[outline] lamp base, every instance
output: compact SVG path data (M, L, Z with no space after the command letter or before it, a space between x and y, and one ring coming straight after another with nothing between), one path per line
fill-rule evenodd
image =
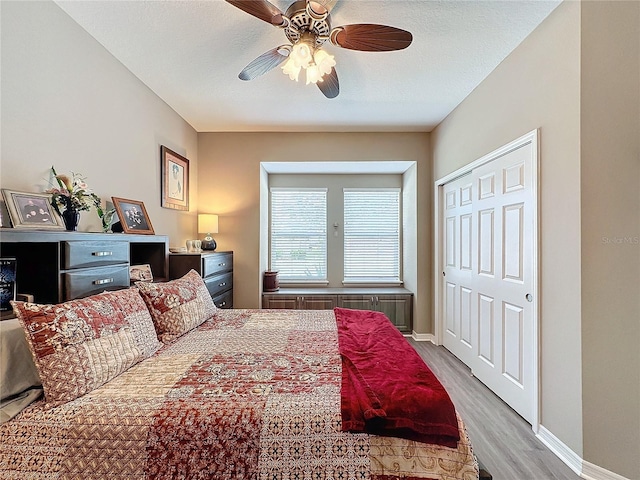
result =
M217 244L215 240L214 239L208 240L207 241L206 239L201 241L201 249L204 250L208 250L212 251L216 249L217 248Z

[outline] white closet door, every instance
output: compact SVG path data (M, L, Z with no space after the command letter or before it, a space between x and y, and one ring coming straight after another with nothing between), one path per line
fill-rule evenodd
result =
M443 214L443 267L442 278L443 286L444 344L448 349L464 362L468 364L474 359L475 328L472 316L473 292L472 283L473 279L472 196L473 185L471 175L467 175L444 185Z
M473 169L471 175L451 181L443 186L444 200L441 211L443 226L443 259L444 273L441 286L444 321L444 345L470 367L474 375L478 378L528 421L532 424L534 405L534 366L537 361L534 334L533 304L535 255L534 226L534 166L531 143L527 143Z
M471 367L474 374L524 418L531 423L533 406L533 367L538 355L534 352L532 306L534 256L533 227L533 178L530 145L526 145L475 169L472 174L476 193L473 204L474 234L475 276L478 341L477 355Z

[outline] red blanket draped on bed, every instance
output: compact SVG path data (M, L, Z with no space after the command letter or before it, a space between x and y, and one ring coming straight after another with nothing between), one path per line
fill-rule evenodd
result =
M459 438L459 430L454 407L446 390L416 352L384 314L378 312L335 308L339 338L339 346L342 359L342 384L341 395L342 427L343 431L365 432L379 435L406 438L426 443L433 443L455 448Z

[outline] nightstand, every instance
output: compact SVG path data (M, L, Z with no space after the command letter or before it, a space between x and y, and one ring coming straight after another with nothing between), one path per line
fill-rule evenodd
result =
M216 307L229 309L233 307L233 251L220 252L184 253L171 253L169 256L169 273L170 279L176 279L181 277L187 273L192 269L198 272L204 280L208 290L212 297Z

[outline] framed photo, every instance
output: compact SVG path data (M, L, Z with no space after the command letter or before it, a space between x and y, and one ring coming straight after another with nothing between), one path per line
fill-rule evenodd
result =
M162 197L161 202L162 207L171 209L189 211L189 161L184 157L171 150L164 146L161 146L161 192Z
M8 315L12 313L12 308L9 301L16 299L16 258L0 258L0 316Z
M143 281L144 282L153 282L153 276L151 268L149 264L142 264L140 265L132 265L129 267L130 273L130 278L131 282Z
M112 200L122 226L123 233L155 234L145 207L142 201L123 199L125 198L112 197Z
M52 207L50 203L50 194L31 193L14 191L6 189L2 189L2 194L4 198L9 215L14 228L25 229L41 229L64 230L65 226L62 220Z

